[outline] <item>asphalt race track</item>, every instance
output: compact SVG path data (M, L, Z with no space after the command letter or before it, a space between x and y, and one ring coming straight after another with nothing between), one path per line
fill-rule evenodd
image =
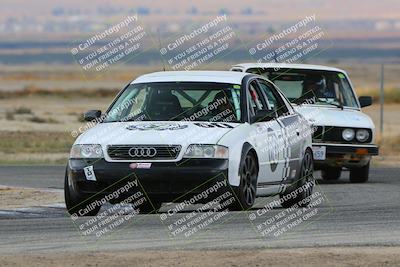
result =
M256 206L251 212L229 212L223 220L213 224L192 236L184 238L171 236L168 226L164 224L160 218L161 214L138 215L127 224L109 234L98 239L82 237L81 233L61 204L8 211L0 211L0 254L26 252L58 252L102 250L108 251L134 249L212 249L282 247L361 246L373 246L400 245L400 169L390 168L376 168L371 170L370 181L365 184L349 184L346 171L340 181L329 183L318 180L317 192L324 196L324 201L318 205L318 214L276 237L263 237L248 217L273 198L259 198ZM0 171L0 185L10 186L61 189L63 185L64 167L26 166L1 166ZM281 207L270 211L268 216L272 217L282 212ZM186 215L191 211L186 211L175 215L181 217Z

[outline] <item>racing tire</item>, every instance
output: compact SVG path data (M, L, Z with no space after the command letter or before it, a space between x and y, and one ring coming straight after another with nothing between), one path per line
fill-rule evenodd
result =
M351 184L352 183L364 183L368 181L369 177L370 162L368 164L362 167L358 168L351 168L350 171L350 176L349 176Z
M97 205L85 213L81 214L79 211L84 209L88 207L88 205L94 200L90 196L81 194L76 190L76 186L73 182L68 175L68 169L65 173L64 186L64 195L67 212L71 215L80 217L83 216L93 216L97 215L101 207L101 206Z
M229 206L229 210L241 211L250 209L254 204L256 197L257 186L258 172L259 171L256 157L253 151L249 150L242 159L240 165L240 182L239 186L233 189L236 195L235 202Z
M340 178L342 170L341 167L325 167L325 168L321 170L321 176L323 180L330 181L337 180Z
M280 198L282 207L287 208L291 207L297 204L300 207L307 207L310 202L309 196L313 195L312 194L315 181L313 175L314 168L313 165L313 155L310 149L307 149L304 155L301 166L300 175L297 181L288 186L284 193L280 194Z

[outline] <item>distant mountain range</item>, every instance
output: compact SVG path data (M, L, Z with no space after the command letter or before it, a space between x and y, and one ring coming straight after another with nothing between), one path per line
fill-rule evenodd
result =
M331 0L217 0L186 1L180 0L157 0L153 1L133 0L93 0L89 1L73 0L1 0L0 11L0 64L51 63L69 64L74 62L70 52L74 43L100 33L122 21L129 16L139 16L136 24L144 27L149 41L153 41L144 55L137 57L131 62L145 64L159 61L158 38L164 43L173 36L178 37L183 34L188 34L198 27L224 14L227 16L226 24L233 29L239 39L246 44L254 44L297 23L306 17L315 15L314 23L324 31L324 38L319 43L323 52L318 54L316 58L329 61L356 58L360 60L400 62L400 0L349 0L345 1ZM248 53L241 43L236 43L229 58L236 61L247 60ZM291 38L283 38L280 44L281 45Z

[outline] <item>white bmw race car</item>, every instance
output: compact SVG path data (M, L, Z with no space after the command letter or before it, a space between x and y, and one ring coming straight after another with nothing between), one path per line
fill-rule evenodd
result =
M65 178L65 201L69 213L79 216L96 215L104 201L97 201L108 194L108 202L117 203L129 195L135 194L134 190L123 189L114 194L119 182L138 181L148 200L149 205L139 208L142 213L157 210L163 202L176 202L207 190L207 194L216 189L212 184L216 184L233 193L236 199L228 207L235 210L246 210L252 207L256 197L280 194L280 203L285 207L295 205L306 206L313 189L313 158L311 140L312 129L310 124L295 110L284 96L271 82L259 75L226 71L188 71L184 72L160 72L143 75L134 80L121 91L103 115L98 109L85 113L85 119L95 126L82 133L76 140L71 150ZM208 203L205 198L198 203Z
M310 123L314 125L315 131L313 135L313 149L316 169L320 169L324 180L336 180L340 178L342 169L346 168L350 170L350 181L356 183L367 182L371 157L379 154L379 149L375 142L375 126L370 117L362 112L361 108L371 105L373 99L369 96L357 97L349 78L344 70L325 66L302 64L268 63L246 63L236 65L231 68L232 71L254 73L264 76L280 88L293 105L296 110L308 119Z

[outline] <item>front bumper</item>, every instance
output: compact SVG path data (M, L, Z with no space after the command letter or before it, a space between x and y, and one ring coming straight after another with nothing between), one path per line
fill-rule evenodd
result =
M313 147L326 147L326 160L315 160L314 164L316 169L320 169L324 166L341 167L361 167L366 165L370 162L371 156L379 155L379 148L377 145L369 144L344 144L322 143L313 143Z
M185 195L189 197L202 191L218 182L223 182L228 185L228 159L187 159L177 162L153 162L150 168L146 169L134 169L130 168L130 163L122 162L108 162L103 159L69 159L68 174L76 186L78 191L83 194L103 196L111 193L125 184L136 179L140 182L138 189L142 190L145 194L153 200L166 201L172 201ZM84 170L86 166L92 166L96 177L96 181L87 180ZM133 191L126 193L130 195L136 192Z

